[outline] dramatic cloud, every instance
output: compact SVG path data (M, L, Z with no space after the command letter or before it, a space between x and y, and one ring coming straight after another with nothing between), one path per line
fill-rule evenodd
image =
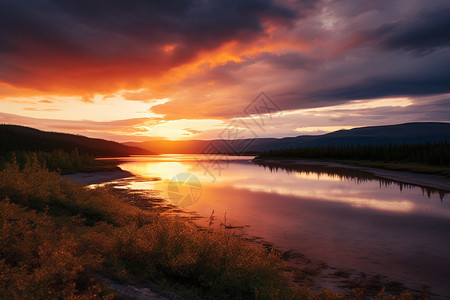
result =
M383 41L383 45L391 49L400 49L411 50L419 54L425 54L438 48L450 46L450 17L450 7L440 7L437 9L424 8L424 10L419 12L415 18L405 22L398 22L386 25L376 32L376 34L386 36Z
M450 3L441 1L433 2L432 6L419 1L412 1L407 4L401 1L353 1L334 3L318 2L310 15L298 20L294 27L275 31L270 42L274 44L280 41L289 42L285 49L275 48L270 51L263 51L242 57L241 61L233 61L223 65L210 68L205 68L203 72L195 74L175 85L174 91L170 96L174 101L152 108L156 113L167 114L168 119L190 116L194 118L202 116L219 117L241 116L244 104L263 90L268 92L285 110L326 106L354 100L402 96L413 96L443 94L450 92L450 55L447 12L450 12ZM190 88L193 92L189 94L180 92ZM297 50L294 45L302 45ZM204 85L211 81L214 85Z
M63 1L40 0L29 3L7 0L0 3L0 80L16 85L48 91L69 92L91 91L95 88L103 92L125 87L137 87L143 80L160 75L171 68L195 59L200 52L212 50L232 40L249 42L264 34L266 27L277 25L288 25L295 17L295 12L269 0L224 1L108 1L98 0L86 2L69 0Z
M447 102L450 91L450 3L446 0L425 1L421 0L343 0L339 1L317 0L254 0L232 1L221 0L153 1L136 0L132 2L96 0L88 2L69 0L37 0L29 3L5 0L0 3L0 112L43 120L71 119L95 126L91 121L112 122L119 119L147 119L141 124L130 124L130 133L162 137L171 135L169 127L173 126L173 135L177 137L210 137L232 118L245 117L244 108L261 91L266 91L286 114L282 121L267 130L277 136L330 130L334 128L395 123L399 121L450 121ZM361 109L357 112L345 105L352 105L358 101L384 104ZM330 109L327 114L312 114L310 109ZM122 128L119 136L127 134Z
M154 123L147 118L140 118L121 120L107 122L85 121L87 120L78 121L51 119L31 118L13 114L9 114L0 112L0 123L7 124L18 124L35 128L46 131L54 131L85 135L90 137L105 138L125 142L131 139L138 140L147 140L149 136L143 136L139 135L139 132L147 132L149 129L142 129L142 127L148 128L155 125Z

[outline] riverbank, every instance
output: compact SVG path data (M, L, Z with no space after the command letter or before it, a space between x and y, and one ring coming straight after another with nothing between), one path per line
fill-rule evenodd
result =
M342 162L301 159L267 159L255 158L252 162L259 164L264 164L274 166L288 166L292 167L305 165L312 166L322 166L326 167L348 169L366 172L380 178L388 179L406 184L414 185L422 187L426 187L441 190L446 192L450 192L450 179L447 177L442 175L419 173L397 170L390 170L366 166L350 164Z

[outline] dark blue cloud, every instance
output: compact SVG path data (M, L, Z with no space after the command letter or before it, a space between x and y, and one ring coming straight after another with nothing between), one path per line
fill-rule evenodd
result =
M108 1L104 0L84 1L67 0L63 1L41 0L28 3L6 0L0 3L0 30L2 38L1 47L12 48L20 40L26 42L26 39L38 40L50 48L64 45L93 50L98 46L105 52L123 49L121 43L126 43L133 48L139 48L136 44L157 46L166 43L175 42L193 49L213 47L232 38L249 38L262 32L262 22L269 20L276 22L288 23L296 18L296 13L288 8L275 4L272 0L216 1L176 0L154 1L137 0L131 1ZM101 47L104 42L111 48Z
M446 47L450 46L450 5L449 7L443 8L433 11L425 11L418 14L417 19L405 24L398 24L392 28L392 31L383 43L387 47L393 49L397 48L415 51L421 53L428 52L441 47Z

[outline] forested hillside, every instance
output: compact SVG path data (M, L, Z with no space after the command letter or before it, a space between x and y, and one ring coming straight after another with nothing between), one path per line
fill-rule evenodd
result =
M394 144L374 145L370 144L356 145L346 145L348 146L336 145L292 148L266 151L260 154L259 158L297 158L322 159L366 160L389 162L406 162L419 163L431 165L450 166L450 143L445 142L434 143L412 144L414 145L404 144L400 145Z
M81 154L89 154L98 157L123 156L145 154L154 154L150 151L135 147L131 147L116 142L99 139L95 139L77 135L53 132L47 132L27 127L12 125L0 125L0 154L4 155L11 152L24 151L24 152L35 151L51 152L55 150L62 150L66 152L71 152L76 149Z

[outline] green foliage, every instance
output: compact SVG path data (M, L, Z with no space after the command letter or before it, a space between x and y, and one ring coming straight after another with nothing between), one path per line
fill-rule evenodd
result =
M350 160L363 160L389 162L416 163L450 167L450 143L446 142L419 144L404 144L400 145L396 144L375 145L369 144L361 145L333 146L335 145L308 147L292 148L277 150L272 150L261 153L259 157L264 158L272 157L287 158L329 159Z

